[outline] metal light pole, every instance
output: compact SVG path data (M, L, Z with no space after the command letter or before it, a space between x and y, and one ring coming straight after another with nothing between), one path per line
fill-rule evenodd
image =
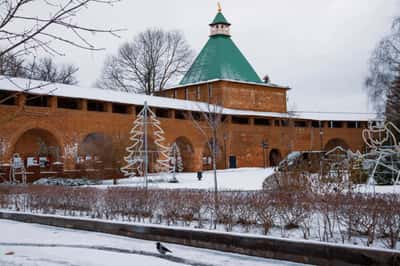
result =
M227 134L225 133L223 134L224 148L224 153L225 169L227 169L227 153L226 146L227 148L226 142L228 138Z
M147 130L148 108L147 101L145 101L144 104L143 124L144 124L143 136L144 142L144 154L143 152L144 158L143 157L144 162L144 169L145 187L146 191L148 188L148 149Z

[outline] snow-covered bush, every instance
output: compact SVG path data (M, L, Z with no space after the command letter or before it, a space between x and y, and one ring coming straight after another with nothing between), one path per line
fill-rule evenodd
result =
M294 234L305 239L316 239L327 242L359 243L369 246L376 246L380 244L393 249L397 247L400 233L400 195L371 194L332 192L323 194L310 191L267 191L220 191L218 196L217 227L230 231L273 233L287 237ZM78 187L35 185L0 185L0 208L26 212L79 216L120 221L126 221L146 223L159 223L169 225L180 225L200 228L207 224L211 229L215 224L215 211L212 191L192 190L164 190L123 187L115 187L104 189L89 187Z
M94 185L99 183L91 179L85 178L70 179L68 178L42 178L37 180L32 184L39 185L48 185L67 186L81 186Z

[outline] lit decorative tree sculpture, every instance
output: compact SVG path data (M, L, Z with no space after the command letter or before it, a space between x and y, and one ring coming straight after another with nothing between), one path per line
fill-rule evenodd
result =
M137 116L133 123L133 127L130 132L131 145L126 148L128 155L123 158L128 164L120 169L126 177L134 177L138 174L144 177L146 189L148 186L149 152L153 153L158 153L158 158L156 161L156 166L153 168L160 172L168 172L169 166L168 147L164 146L163 143L165 141L164 132L158 119L153 111L148 106L146 101L143 108ZM154 144L158 149L151 152L148 148L148 136L151 132L154 137Z
M397 185L400 180L400 143L397 138L400 133L400 129L390 122L388 122L375 125L370 125L369 128L363 130L363 140L370 150L369 152L363 155L363 157L371 166L368 184L373 186L373 191L375 194L375 185L376 181L384 182Z

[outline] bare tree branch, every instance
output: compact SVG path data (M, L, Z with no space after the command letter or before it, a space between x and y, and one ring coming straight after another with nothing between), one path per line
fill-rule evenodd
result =
M50 1L34 0L1 0L0 21L0 38L3 42L3 46L0 52L0 57L6 54L15 54L15 52L28 54L40 49L45 52L56 51L51 44L55 41L65 43L82 49L91 50L98 50L101 48L96 48L85 35L95 33L106 33L114 36L118 36L119 29L104 29L82 25L79 22L79 14L90 6L99 5L111 5L121 0L54 0ZM41 15L30 13L29 10L46 10L46 15ZM65 37L65 30L71 30L74 34L76 38L72 38ZM21 30L17 30L21 24L24 28Z

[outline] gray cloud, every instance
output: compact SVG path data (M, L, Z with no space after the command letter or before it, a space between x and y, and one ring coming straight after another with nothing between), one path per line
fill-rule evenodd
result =
M345 111L367 111L367 100L362 87L363 80L367 72L369 56L380 38L389 31L391 22L399 5L398 0L305 0L301 1L289 0L256 0L250 1L226 0L221 2L224 14L232 24L232 38L246 56L261 77L268 73L272 82L293 87L289 94L290 102L295 104L299 110ZM91 86L99 75L106 54L115 52L121 43L132 38L137 33L149 27L161 27L167 29L181 29L192 46L198 53L208 39L208 24L216 14L216 1L180 0L157 1L153 0L142 1L126 0L112 7L89 8L82 18L82 22L92 25L127 29L119 40L106 35L95 35L90 37L98 46L106 48L106 52L88 52L66 47L67 56L56 60L74 63L80 67L79 79L82 86Z

